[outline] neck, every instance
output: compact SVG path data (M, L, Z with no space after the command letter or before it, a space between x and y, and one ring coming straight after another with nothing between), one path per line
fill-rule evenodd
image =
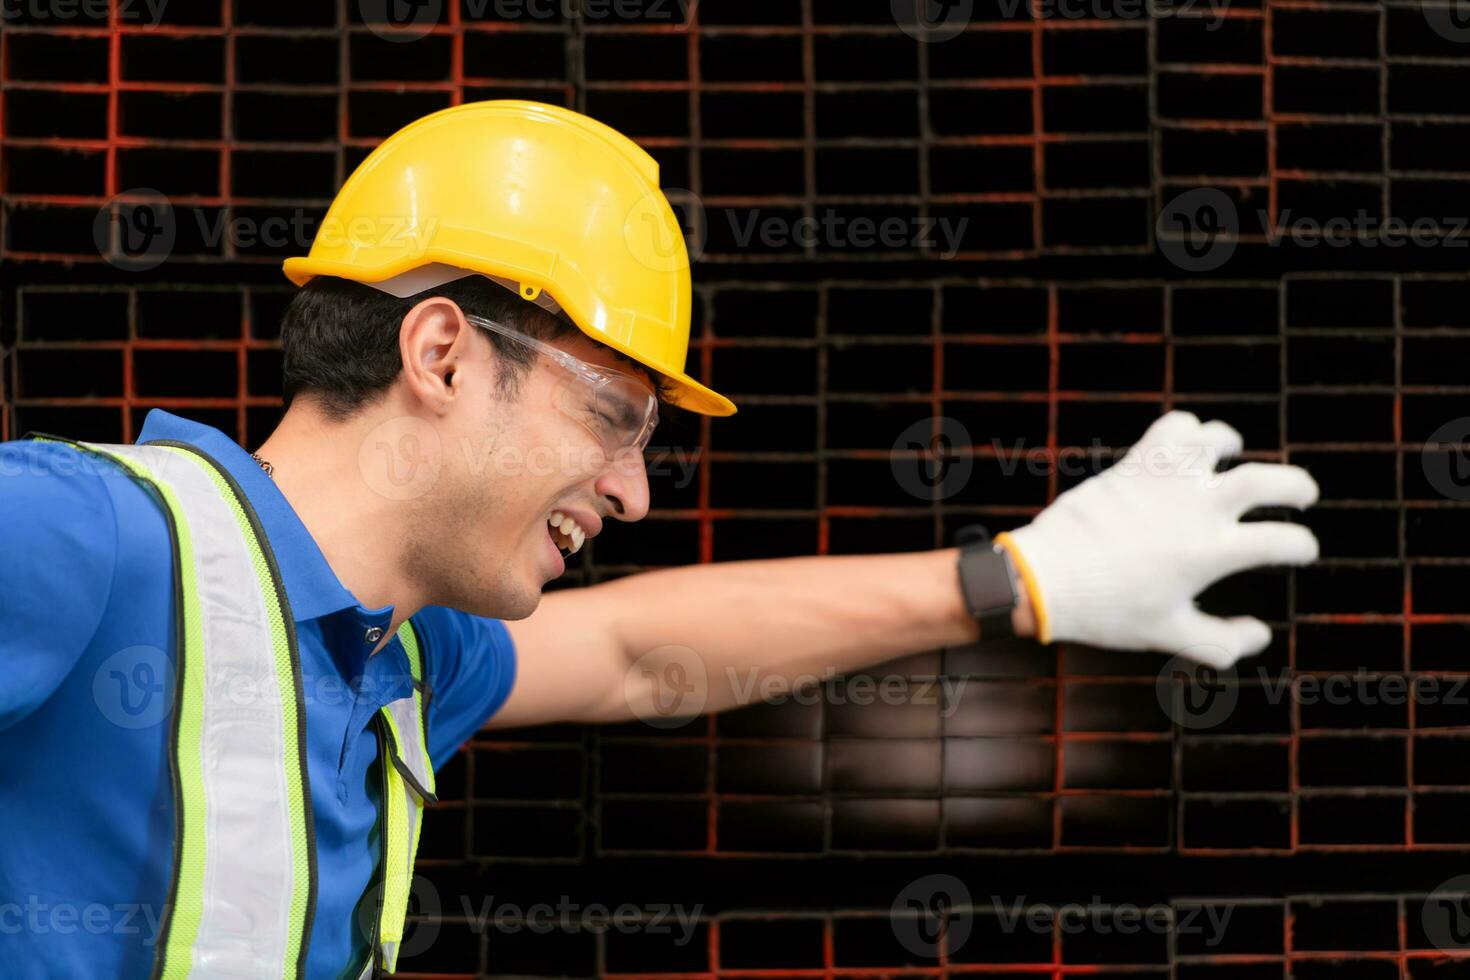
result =
M359 450L374 436L375 416L364 416L339 423L329 421L314 405L299 398L255 454L271 463L273 479L322 552L334 573L360 604L370 609L394 604L394 617L384 642L402 622L427 603L401 569L411 501L394 500L370 486L359 460Z

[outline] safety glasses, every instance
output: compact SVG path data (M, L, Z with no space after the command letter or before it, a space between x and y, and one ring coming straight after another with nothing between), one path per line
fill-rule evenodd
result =
M609 460L631 449L641 453L646 447L658 422L657 398L646 382L630 374L602 366L593 366L569 353L499 322L467 314L467 321L481 328L511 339L549 358L571 375L571 383L561 386L558 392L558 407L565 413L588 428L600 441Z

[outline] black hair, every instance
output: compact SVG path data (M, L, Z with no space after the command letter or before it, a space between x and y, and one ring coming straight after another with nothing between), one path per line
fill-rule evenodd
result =
M535 338L549 342L581 331L564 313L554 313L524 300L515 292L483 276L470 275L402 299L368 285L333 277L318 276L309 281L293 298L284 313L281 328L283 359L283 394L286 407L299 394L310 394L330 420L342 422L383 395L401 373L399 336L403 318L416 304L433 297L444 297L456 303L463 312L505 323ZM535 351L495 332L485 331L501 363L498 385L503 395L513 397L520 381L535 361ZM668 387L663 377L637 365L638 372L649 375L663 401L667 401ZM618 357L631 365L635 363L618 353Z

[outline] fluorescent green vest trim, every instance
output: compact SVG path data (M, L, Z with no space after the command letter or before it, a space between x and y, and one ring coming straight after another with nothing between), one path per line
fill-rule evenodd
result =
M169 528L174 559L176 675L171 758L175 807L174 873L152 974L153 980L240 974L304 978L307 934L315 912L316 874L314 830L305 760L305 711L294 621L273 554L248 500L221 465L190 445L161 441L140 446L93 445L40 435L32 437L63 442L121 467L158 500ZM379 809L384 838L382 898L365 974L396 969L425 804L434 801L434 774L428 752L423 650L409 621L397 631L413 675L410 695L384 706L376 719L384 784ZM242 705L230 700L230 680L248 677L262 694Z
M384 751L385 850L382 901L378 926L382 968L394 972L404 929L425 803L434 799L435 783L431 761L428 756L424 705L422 656L417 637L408 620L397 631L409 661L412 678L412 695L384 706L380 711Z

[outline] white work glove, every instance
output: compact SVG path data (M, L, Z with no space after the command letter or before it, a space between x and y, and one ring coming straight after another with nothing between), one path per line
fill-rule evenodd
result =
M1199 611L1193 600L1206 587L1225 576L1254 566L1310 563L1318 557L1318 543L1307 527L1285 522L1240 522L1239 517L1255 507L1287 505L1303 509L1316 501L1319 487L1300 467L1250 462L1216 474L1217 461L1241 452L1241 434L1221 421L1202 423L1191 413L1176 411L1157 419L1137 444L1111 468L1063 493L1030 524L998 537L1027 585L1041 642L1074 641L1105 648L1158 651L1183 656L1221 668L1267 647L1271 637L1268 626L1254 617L1217 618Z

